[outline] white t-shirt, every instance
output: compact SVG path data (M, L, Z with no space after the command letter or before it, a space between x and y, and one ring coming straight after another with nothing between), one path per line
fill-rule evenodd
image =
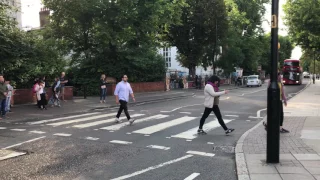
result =
M7 97L12 97L13 89L13 87L9 84L7 84L8 92Z

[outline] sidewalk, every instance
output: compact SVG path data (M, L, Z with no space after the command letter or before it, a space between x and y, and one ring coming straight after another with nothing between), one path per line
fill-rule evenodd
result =
M312 84L296 96L289 100L288 107L284 107L285 120L284 121L284 127L291 132L287 134L280 134L280 164L266 164L266 132L261 122L245 133L239 140L236 146L236 159L238 179L241 180L320 180L320 97L320 81L316 81L316 84Z

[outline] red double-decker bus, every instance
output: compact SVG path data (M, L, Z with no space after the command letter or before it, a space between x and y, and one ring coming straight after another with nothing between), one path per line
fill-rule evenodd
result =
M301 66L300 65L300 60L290 59L285 59L284 62L282 71L283 75L283 84L287 85L288 84L297 84L301 85L302 84L303 76L303 70Z

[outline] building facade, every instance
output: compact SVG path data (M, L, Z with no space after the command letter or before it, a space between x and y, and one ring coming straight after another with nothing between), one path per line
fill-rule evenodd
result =
M21 11L21 0L7 0L8 5L12 7L12 10L8 12L9 17L10 17L15 21L16 21L18 29L22 29Z

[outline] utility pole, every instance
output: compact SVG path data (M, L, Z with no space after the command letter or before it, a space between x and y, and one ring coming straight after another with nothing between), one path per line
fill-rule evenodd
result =
M278 24L279 4L279 0L272 0L272 14L271 37L271 81L270 85L268 89L267 115L267 153L266 155L267 163L279 163L280 136L280 111L279 113L280 107L280 90L278 84L278 53L279 48L278 39Z

